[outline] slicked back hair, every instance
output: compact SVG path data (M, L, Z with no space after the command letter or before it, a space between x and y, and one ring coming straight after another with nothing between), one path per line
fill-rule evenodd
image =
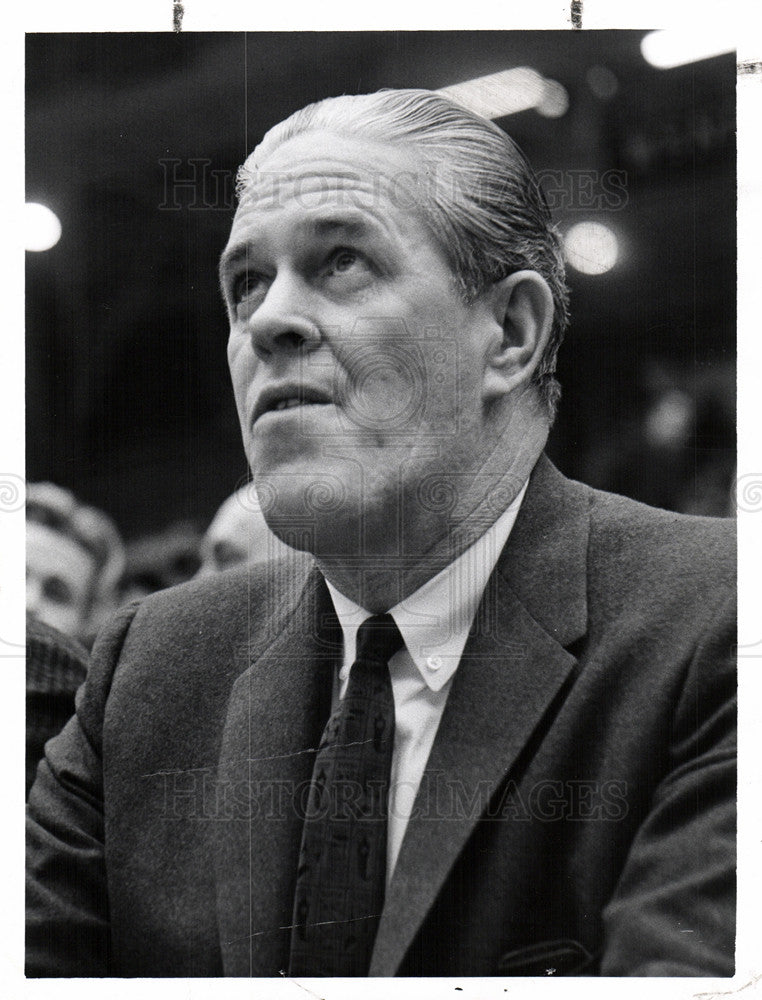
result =
M547 281L553 297L554 315L550 338L532 380L552 422L561 389L554 375L558 350L568 323L568 291L559 236L553 225L549 208L530 164L516 143L492 122L431 91L407 89L325 99L297 111L268 132L238 175L238 192L242 197L264 159L284 142L303 133L321 131L391 144L411 150L417 157L424 180L419 210L447 257L466 301L472 301L491 284L518 270L537 270Z

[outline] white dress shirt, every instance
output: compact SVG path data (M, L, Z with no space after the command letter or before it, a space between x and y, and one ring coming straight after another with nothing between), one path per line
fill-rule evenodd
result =
M395 707L395 730L389 806L387 882L391 879L414 802L452 683L474 618L488 580L512 529L526 490L526 482L513 502L493 524L460 556L407 598L390 609L406 645L391 658L389 664ZM343 634L343 663L334 686L333 709L345 695L351 666L355 657L357 630L370 613L338 591L326 580Z

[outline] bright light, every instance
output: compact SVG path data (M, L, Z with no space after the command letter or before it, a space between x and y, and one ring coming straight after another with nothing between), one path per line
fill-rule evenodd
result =
M614 267L618 257L618 241L613 231L603 224L595 222L580 222L570 227L564 238L564 248L567 261L573 268L582 273L592 275L602 274Z
M546 79L544 83L544 92L540 101L536 106L537 112L544 117L553 118L561 118L569 108L569 96L567 90L557 81Z
M715 32L709 34L666 30L658 30L645 35L641 41L641 51L644 58L653 66L660 69L667 69L735 51L735 42Z
M60 238L62 230L60 221L53 211L40 203L25 203L25 250L38 252L47 250L54 246Z
M676 448L683 446L687 443L695 416L695 407L691 398L684 392L672 389L663 393L647 414L644 424L644 431L647 442L655 447Z
M533 108L548 117L560 117L568 109L568 95L562 85L555 81L546 79L533 69L526 67L520 67L469 80L441 89L437 92L467 109L486 118L495 119Z

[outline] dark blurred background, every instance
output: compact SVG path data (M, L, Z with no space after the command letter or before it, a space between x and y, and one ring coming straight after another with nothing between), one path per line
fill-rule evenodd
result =
M234 172L268 127L311 100L391 86L438 88L512 67L527 66L563 85L569 110L555 118L528 109L500 120L541 173L563 232L577 221L603 221L620 242L618 263L606 273L591 276L569 268L573 322L559 362L564 394L548 451L564 473L673 510L726 515L735 460L735 59L729 54L667 70L655 70L640 55L641 32L495 32L450 32L29 35L26 58L27 200L47 204L61 220L62 238L50 251L27 254L27 478L51 480L111 514L128 541L186 522L203 527L247 472L225 363L226 327L215 271L232 220Z

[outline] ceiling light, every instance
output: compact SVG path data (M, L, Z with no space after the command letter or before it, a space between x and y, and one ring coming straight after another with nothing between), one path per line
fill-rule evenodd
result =
M658 30L645 35L641 41L641 51L644 58L653 66L660 69L667 69L735 51L735 45L733 41L716 33L711 34L665 30Z
M582 273L590 275L601 275L614 267L618 257L618 242L615 234L608 226L597 222L580 222L570 227L563 239L566 260L573 268Z
M46 206L38 203L26 203L24 223L25 233L25 250L38 252L47 250L54 246L60 238L62 230L60 221L53 211Z
M533 69L526 67L520 67L469 80L441 89L437 92L467 109L486 118L497 119L525 110L535 108L547 117L560 117L568 107L568 94L560 83L546 79Z
M566 113L569 107L569 96L565 87L557 81L546 79L544 83L544 92L540 101L536 106L536 111L544 117L553 118L560 118Z

